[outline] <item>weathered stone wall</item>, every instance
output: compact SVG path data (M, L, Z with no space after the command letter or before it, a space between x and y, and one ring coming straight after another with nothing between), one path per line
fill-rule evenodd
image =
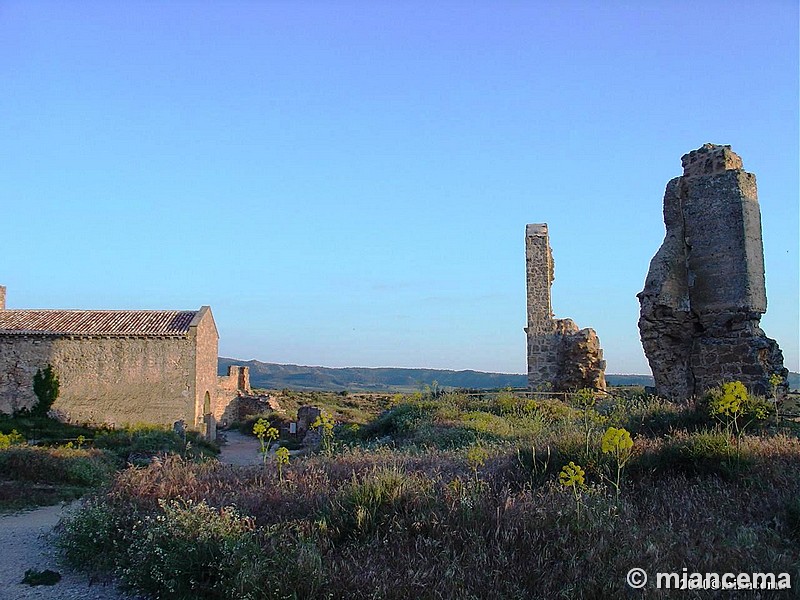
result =
M527 224L526 229L526 271L527 293L527 316L528 330L533 333L549 333L552 329L551 287L554 279L554 265L552 253L549 243L549 236L547 224Z
M644 289L640 294L640 336L660 395L676 399L687 399L725 381L740 380L754 393L767 393L770 374L786 375L781 352L774 340L767 338L758 326L767 305L760 217L755 176L742 170L742 160L727 146L707 144L681 158L685 174L668 182L664 197L665 240L651 262Z
M241 420L245 411L239 404L243 397L251 398L252 391L249 376L249 367L232 365L228 369L228 375L217 377L213 414L220 423L227 424ZM259 398L254 398L254 402L258 402Z
M0 286L0 310L1 310L5 309L6 305L6 287L4 286Z
M556 391L567 391L583 388L605 389L606 385L604 375L605 363L596 333L591 329L581 329L570 319L554 319L551 304L551 286L554 279L554 263L546 224L528 224L526 230L527 324L528 374L529 388L534 389L552 389Z
M35 371L51 363L60 380L59 397L53 407L70 420L78 422L109 423L119 426L128 423L155 423L169 425L182 418L186 423L195 423L195 398L190 384L195 358L191 343L185 338L122 337L82 338L13 335L0 337L0 412L11 412L16 409L33 406L37 400L33 393L32 382Z
M192 395L195 400L194 423L199 428L207 412L216 416L217 376L218 346L218 332L209 307L202 307L189 327L189 337L191 345L195 348L194 365L192 376L192 382L193 386Z

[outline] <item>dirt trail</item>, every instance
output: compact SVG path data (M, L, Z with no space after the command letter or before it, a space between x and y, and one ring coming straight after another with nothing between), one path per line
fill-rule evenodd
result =
M218 458L221 463L231 465L242 466L257 465L262 464L262 457L260 453L260 444L259 440L251 436L246 435L234 430L222 432L224 436L226 443L221 446L221 452Z
M0 600L130 600L135 597L123 593L112 584L95 583L90 584L86 575L68 570L58 562L55 550L51 544L52 531L60 519L80 507L80 500L72 503L45 507L0 516ZM262 464L259 440L235 431L228 431L223 433L227 440L218 459L223 463L242 466ZM45 570L50 569L62 574L62 579L53 586L30 586L21 582L27 569Z
M118 600L132 598L116 590L116 586L97 583L90 585L86 575L69 571L58 563L54 550L47 539L60 518L79 507L80 501L65 505L61 504L0 516L0 600L24 600L35 599L58 600ZM27 569L45 570L50 569L58 572L63 576L59 582L51 586L30 586L21 582Z

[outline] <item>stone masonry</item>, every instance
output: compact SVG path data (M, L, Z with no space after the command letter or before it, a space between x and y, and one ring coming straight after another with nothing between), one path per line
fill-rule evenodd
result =
M653 373L658 395L683 401L721 383L740 380L754 393L764 394L769 391L769 379L772 374L779 374L785 382L788 372L783 366L783 356L776 342L766 336L759 326L760 318L767 308L761 225L755 175L743 170L742 160L726 145L706 144L682 157L683 175L668 182L664 197L665 240L651 262L643 291L638 294L640 305L639 329L642 343Z
M3 303L5 288L0 288L0 414L33 407L37 400L33 392L32 381L37 370L51 364L60 381L60 392L53 408L62 419L81 423L108 424L114 426L142 423L168 425L179 421L213 436L213 425L241 393L250 393L247 369L232 369L229 377L217 377L218 332L210 308L206 306L194 311L80 310L8 310Z
M554 263L546 224L527 224L526 231L527 320L528 375L529 387L533 390L571 391L582 388L604 390L606 386L604 374L605 364L599 339L593 329L581 329L570 319L554 319L551 306L551 288L554 277Z

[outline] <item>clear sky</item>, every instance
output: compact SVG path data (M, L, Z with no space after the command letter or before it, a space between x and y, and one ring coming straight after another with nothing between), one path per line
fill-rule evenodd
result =
M638 301L650 260L663 239L662 198L666 181L681 174L680 156L706 142L730 144L758 179L763 225L769 308L761 327L782 346L788 367L798 371L798 5L795 0L574 2L510 1L51 2L4 0L0 7L0 282L8 287L8 308L192 309L211 304L220 332L220 354L237 358L331 366L401 366L525 372L525 223L547 222L555 259L554 312L598 331L611 373L650 373L637 335Z

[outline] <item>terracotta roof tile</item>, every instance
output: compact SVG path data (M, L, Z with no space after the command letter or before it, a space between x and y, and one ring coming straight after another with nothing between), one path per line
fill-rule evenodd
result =
M76 335L119 336L183 336L188 333L190 324L199 311L170 311L142 310L120 311L92 310L0 310L0 335Z

